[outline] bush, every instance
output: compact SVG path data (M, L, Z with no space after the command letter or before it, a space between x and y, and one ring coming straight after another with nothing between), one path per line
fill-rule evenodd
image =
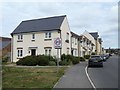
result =
M93 52L92 53L91 55L95 55L97 53Z
M80 58L78 57L74 57L72 60L73 65L74 64L78 64L80 60Z
M42 55L38 55L37 58L38 63L37 64L41 66L44 66L49 65L49 61L48 56Z
M61 58L62 61L66 59L66 55L64 53L63 55L62 53Z
M21 58L18 62L17 60L16 64L19 65L32 66L38 65L37 64L38 62L36 56L27 56L23 58Z
M80 57L80 61L85 61L85 58L84 57Z
M59 65L68 65L68 62L65 60L61 61L60 60Z
M89 59L90 57L90 55L84 55L85 60L86 59Z
M70 65L73 58L73 56L72 55L68 55L62 54L61 57L60 65Z
M18 61L15 63L18 65L33 66L37 66L36 65L42 66L51 65L56 65L57 61L56 59L51 56L41 55L37 55L39 56L27 56L22 58Z
M53 61L49 61L49 65L52 66L56 66L56 63Z
M2 61L3 63L7 63L10 58L11 57L6 56L4 57L2 57Z

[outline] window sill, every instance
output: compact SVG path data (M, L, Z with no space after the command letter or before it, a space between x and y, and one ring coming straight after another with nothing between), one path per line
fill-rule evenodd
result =
M17 59L20 59L24 57L22 57L17 57Z
M36 41L34 39L30 41Z
M17 42L23 42L23 40L17 40Z
M45 38L44 41L53 40L50 38Z

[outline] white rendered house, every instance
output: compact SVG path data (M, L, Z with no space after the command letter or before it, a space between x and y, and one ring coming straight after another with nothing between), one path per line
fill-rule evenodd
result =
M45 18L37 19L22 21L15 30L11 33L12 37L12 59L11 57L12 62L15 62L19 60L19 59L29 55L36 55L43 54L48 55L57 56L57 51L54 47L54 39L60 37L62 41L62 47L63 48L59 49L59 58L61 54L71 54L71 34L67 19L66 15L62 15L64 16L58 16Z

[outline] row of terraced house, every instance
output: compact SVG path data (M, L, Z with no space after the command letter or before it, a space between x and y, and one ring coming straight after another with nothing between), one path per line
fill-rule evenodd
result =
M67 20L67 16L65 15L61 16L57 16L31 20L22 21L17 27L11 34L12 38L12 45L11 49L12 53L11 58L12 62L15 62L19 60L19 59L29 55L37 55L42 54L54 56L57 56L57 51L54 47L54 39L57 38L61 38L62 47L61 48L58 52L59 54L59 59L62 54L68 54L81 57L85 55L89 55L93 52L97 54L101 54L105 51L104 50L102 46L102 40L103 39L99 38L98 32L92 32L84 31L84 33L80 35L75 33L71 31Z

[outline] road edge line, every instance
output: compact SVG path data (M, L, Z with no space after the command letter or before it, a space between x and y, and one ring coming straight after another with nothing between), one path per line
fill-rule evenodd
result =
M97 89L95 86L88 73L88 64L85 68L86 75L88 79L90 82L90 83L94 89L94 90L98 90Z

